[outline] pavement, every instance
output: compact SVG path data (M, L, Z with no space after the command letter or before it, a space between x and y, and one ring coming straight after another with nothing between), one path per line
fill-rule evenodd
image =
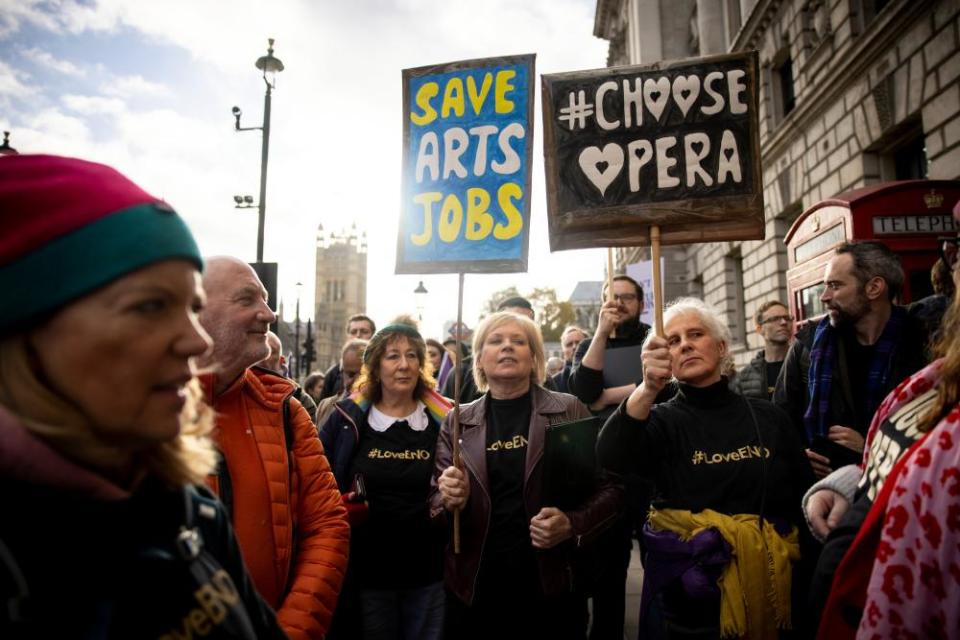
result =
M639 613L643 575L637 540L634 540L630 564L628 571L626 589L625 618L625 640L634 640L638 639Z

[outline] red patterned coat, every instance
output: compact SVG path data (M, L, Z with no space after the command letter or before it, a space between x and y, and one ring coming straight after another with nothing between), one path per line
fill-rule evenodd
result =
M820 626L819 638L960 638L960 532L960 405L957 405L931 430L901 456L886 478L861 529L838 568ZM918 394L928 391L929 385L910 383L937 373L939 363L934 363L900 386L881 406L878 415L891 413Z

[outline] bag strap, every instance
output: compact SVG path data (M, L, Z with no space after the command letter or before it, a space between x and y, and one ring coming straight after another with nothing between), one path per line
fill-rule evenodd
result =
M24 622L28 617L27 612L30 600L30 591L24 575L12 552L0 537L0 563L6 571L10 578L15 592L7 597L3 603L4 610L3 615L9 622L16 624Z

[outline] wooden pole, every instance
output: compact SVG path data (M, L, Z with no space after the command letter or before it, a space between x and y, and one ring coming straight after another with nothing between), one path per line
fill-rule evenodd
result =
M613 253L614 249L612 247L608 247L607 264L607 292L606 301L612 300L613 292L613 278L614 264Z
M653 264L653 282L655 329L657 336L663 336L663 307L661 283L660 238L660 229L659 225L652 225L650 230L651 246L651 256Z
M460 272L459 277L458 304L456 333L457 339L455 354L455 373L453 419L453 431L452 435L453 445L453 461L456 468L462 471L463 467L460 457L460 411L461 379L461 365L462 349L461 345L462 335L462 317L464 282L464 273ZM460 554L460 507L454 511L453 532L454 554Z

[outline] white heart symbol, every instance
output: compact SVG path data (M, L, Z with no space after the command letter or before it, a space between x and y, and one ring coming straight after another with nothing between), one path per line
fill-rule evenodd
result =
M659 122L669 98L670 86L670 80L666 77L662 77L657 79L648 79L644 81L643 90L644 101L649 111L654 115L655 119Z
M584 174L593 183L603 196L606 189L620 173L623 167L624 155L622 148L614 143L609 143L602 150L598 147L588 147L582 150L579 156L579 165ZM598 166L601 163L606 163L606 168L601 171Z
M700 80L699 76L693 75L687 76L678 76L673 80L672 93L674 100L682 111L685 117L695 102L700 92Z

